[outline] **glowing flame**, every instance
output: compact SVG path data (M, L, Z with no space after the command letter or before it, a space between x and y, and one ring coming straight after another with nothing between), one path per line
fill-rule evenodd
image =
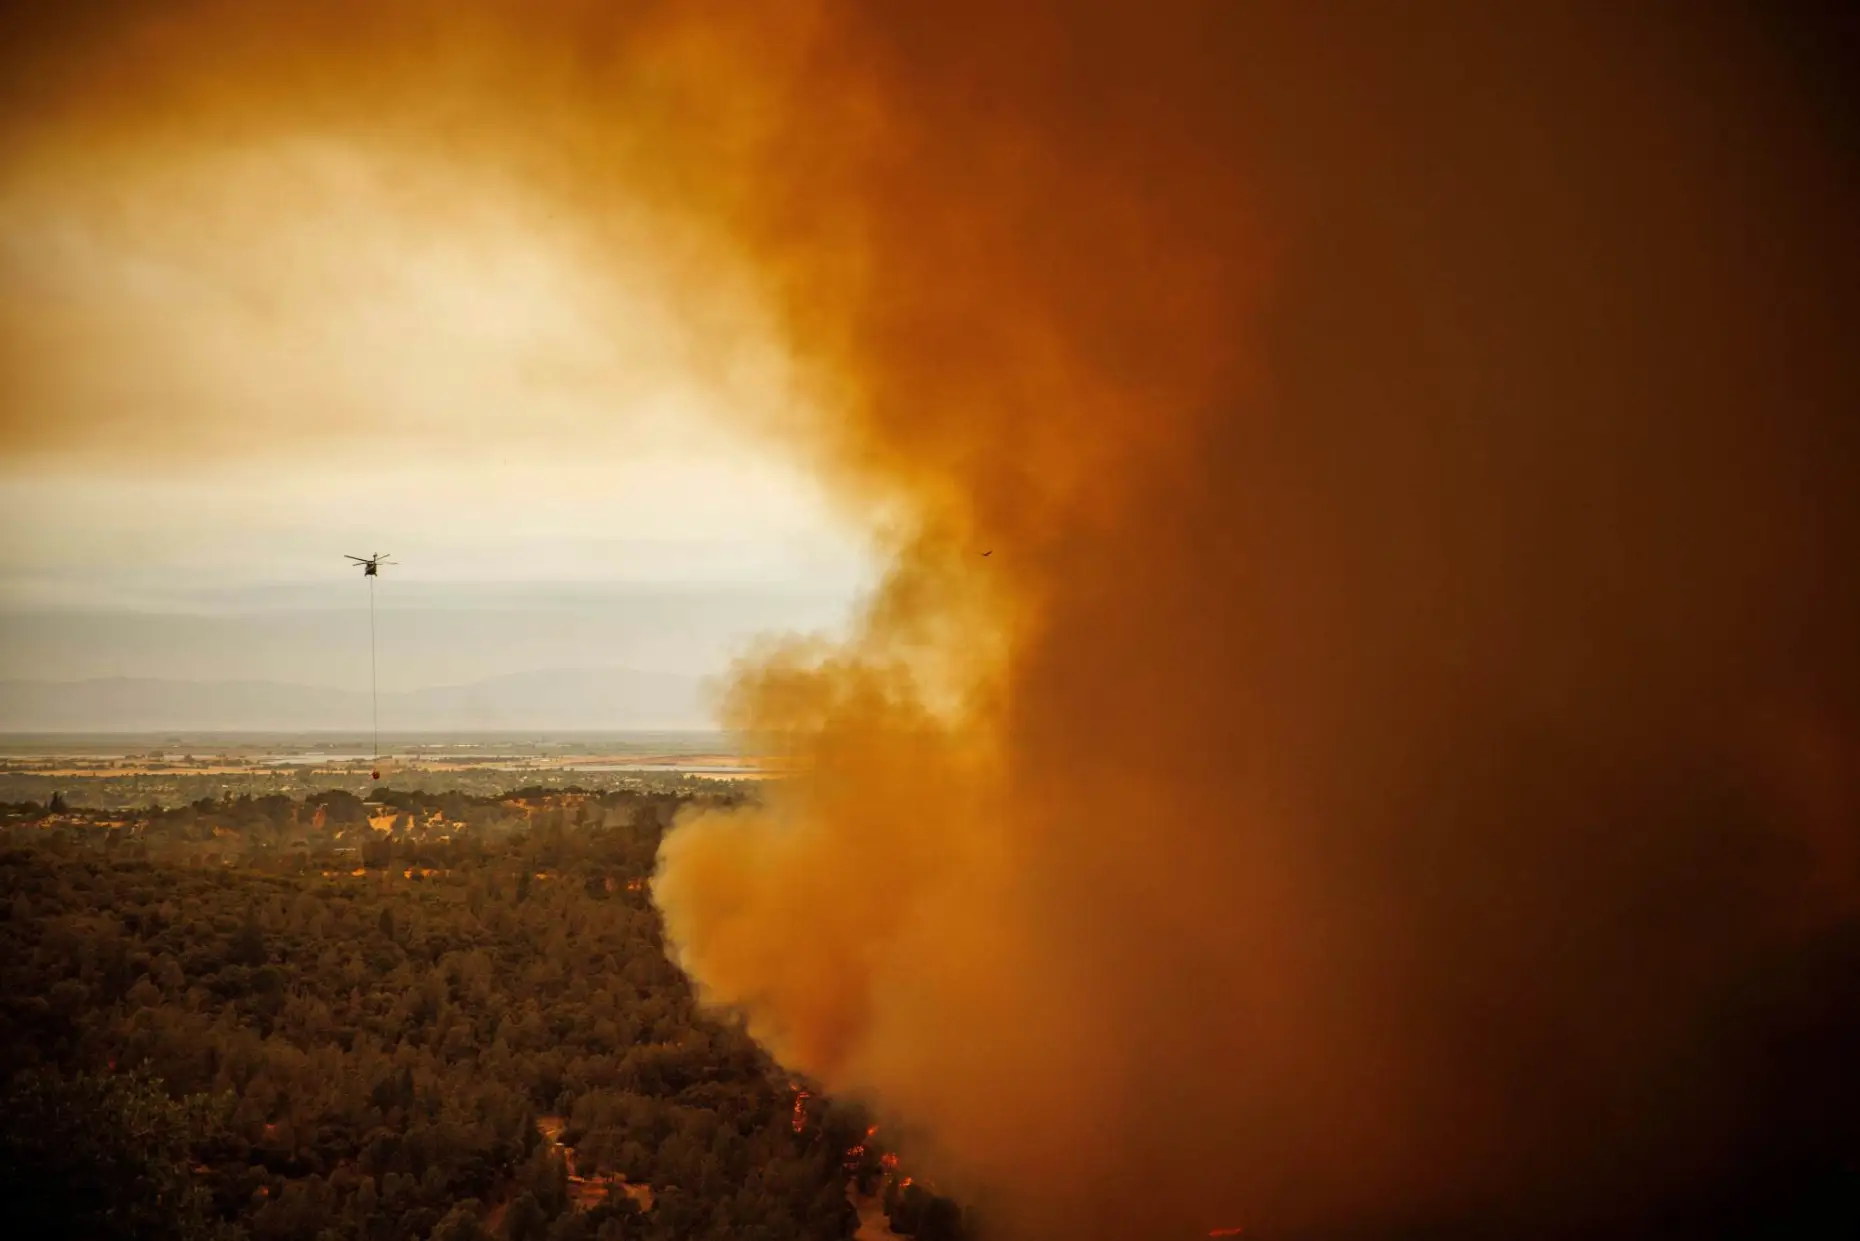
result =
M867 1128L864 1141L849 1147L845 1154L844 1161L846 1167L851 1170L866 1156L869 1144L878 1131L878 1125L872 1125ZM896 1154L884 1151L880 1156L880 1163L888 1172L895 1169L897 1162Z

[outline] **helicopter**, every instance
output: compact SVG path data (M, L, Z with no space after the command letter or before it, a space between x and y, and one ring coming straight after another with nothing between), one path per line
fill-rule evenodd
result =
M376 553L367 558L350 555L344 557L360 565L365 577L378 577L378 570L381 565L389 565L397 563L386 559L387 553Z

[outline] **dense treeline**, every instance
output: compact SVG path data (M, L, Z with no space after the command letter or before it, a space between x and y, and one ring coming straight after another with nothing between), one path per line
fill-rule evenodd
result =
M473 795L454 789L437 792L376 787L366 800L343 788L326 789L297 799L281 794L231 793L175 804L114 811L74 806L57 797L41 802L0 803L0 839L33 844L58 854L102 850L111 858L198 864L233 863L292 874L313 861L321 865L354 864L354 855L368 847L368 864L468 862L482 857L476 850L518 830L641 827L629 839L646 849L679 804L732 802L739 794L716 789L702 793L607 791L533 786L494 795Z
M229 796L302 798L346 781L356 788L370 783L369 770L304 769L293 766L239 765L239 760L211 757L176 763L169 769L123 771L92 765L44 770L19 765L18 758L0 759L0 802L48 804L55 795L74 807L134 812L151 805L168 807ZM579 788L603 791L699 793L721 787L740 788L748 782L725 780L715 771L703 775L623 767L612 771L534 769L523 777L555 793ZM493 798L509 787L512 775L505 765L488 761L483 764L446 767L402 766L391 774L397 787L431 793L457 793Z
M867 1122L854 1110L814 1098L797 1132L790 1083L738 1027L698 1012L685 977L667 960L645 883L677 798L631 794L565 798L533 791L523 826L500 836L470 822L487 806L417 794L366 807L344 793L286 806L203 804L172 815L137 840L11 829L0 861L0 1065L21 1115L42 1115L30 1133L7 1121L11 1235L114 1235L94 1221L80 1228L44 1178L70 1180L74 1138L46 1139L50 1115L99 1143L87 1166L144 1158L104 1140L133 1111L167 1135L187 1132L187 1177L163 1190L160 1170L114 1177L119 1220L147 1217L152 1194L176 1236L232 1227L263 1241L398 1241L403 1238L751 1238L768 1241L849 1237L858 1220L846 1193L849 1173L871 1183L872 1165L847 1165ZM298 845L267 849L263 867L174 856L179 841L221 846L229 829ZM950 1234L958 1221L938 1207L921 1235ZM918 1194L897 1221L926 1215ZM117 1235L156 1236L145 1223Z

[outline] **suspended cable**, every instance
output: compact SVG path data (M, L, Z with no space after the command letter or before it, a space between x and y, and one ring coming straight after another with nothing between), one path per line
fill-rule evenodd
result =
M372 755L371 778L380 780L379 758L378 667L376 627L375 582L380 566L396 563L385 559L385 554L376 553L368 557L346 556L360 568L368 581L369 593L370 642L370 668Z
M369 590L371 672L371 704L373 737L372 742L372 762L378 779L379 751L378 697L374 576L370 576L368 580Z

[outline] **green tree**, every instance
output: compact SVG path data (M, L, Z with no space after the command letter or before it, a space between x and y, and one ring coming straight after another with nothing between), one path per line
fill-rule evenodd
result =
M254 967L263 965L268 957L267 947L254 909L248 908L245 919L231 945L229 955L230 959L236 963Z
M5 1235L56 1241L138 1241L190 1241L235 1235L212 1218L210 1197L193 1176L194 1149L215 1134L221 1115L218 1104L200 1095L178 1103L170 1098L158 1080L145 1073L61 1078L45 1070L18 1074L8 1086L0 1112L0 1219L6 1220Z
M455 1205L431 1232L431 1241L492 1241L490 1234L486 1231L480 1218L480 1204L475 1200L469 1199Z
M506 1241L541 1241L547 1231L547 1218L534 1194L526 1192L518 1196L507 1209L503 1222L502 1234Z

